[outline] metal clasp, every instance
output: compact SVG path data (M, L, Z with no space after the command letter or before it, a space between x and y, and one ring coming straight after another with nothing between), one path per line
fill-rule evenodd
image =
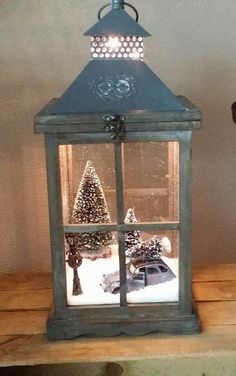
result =
M105 123L104 130L107 132L111 133L111 139L114 140L115 140L121 135L125 132L125 126L124 122L126 119L127 118L123 115L105 114L103 117L103 119Z

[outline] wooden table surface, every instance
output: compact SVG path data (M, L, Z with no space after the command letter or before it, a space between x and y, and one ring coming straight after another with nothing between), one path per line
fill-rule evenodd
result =
M45 325L51 301L51 289L50 274L0 274L0 367L18 365L53 364L69 363L122 361L146 359L161 359L177 357L206 357L231 356L236 357L236 264L214 265L194 268L193 273L193 290L202 326L202 331L200 335L182 336L150 335L142 337L128 337L124 336L112 338L81 338L77 340L60 342L47 342L45 335Z

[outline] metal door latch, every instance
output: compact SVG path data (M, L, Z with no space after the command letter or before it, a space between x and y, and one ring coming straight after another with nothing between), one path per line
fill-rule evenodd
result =
M124 115L105 114L103 117L103 119L105 123L104 130L107 132L111 133L111 139L114 140L115 140L121 135L125 132L125 126L124 122L126 118Z

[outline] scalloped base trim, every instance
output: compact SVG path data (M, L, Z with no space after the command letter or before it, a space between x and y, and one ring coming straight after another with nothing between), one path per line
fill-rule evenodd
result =
M131 336L136 336L145 335L153 333L164 333L176 335L183 334L194 334L200 332L200 323L197 314L193 313L192 315L179 316L156 319L152 321L133 321L129 320L123 321L117 318L117 322L100 322L98 323L75 319L61 319L50 317L47 322L47 337L49 341L74 339L81 336L95 336L106 337L122 335L123 334Z

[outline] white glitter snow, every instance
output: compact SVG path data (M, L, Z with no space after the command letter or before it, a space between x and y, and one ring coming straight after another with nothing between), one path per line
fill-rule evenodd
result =
M92 305L119 304L120 297L119 294L112 294L104 291L100 284L101 283L103 274L107 274L119 270L119 258L117 252L117 244L112 247L112 257L105 259L98 259L94 261L84 258L81 267L78 268L78 272L83 293L82 295L76 296L72 296L73 276L73 270L66 264L67 288L67 295L68 305ZM179 298L178 258L162 257L163 261L169 266L176 276L176 278L168 282L163 283L146 287L142 289L128 293L127 298L128 303L168 302L177 302Z

